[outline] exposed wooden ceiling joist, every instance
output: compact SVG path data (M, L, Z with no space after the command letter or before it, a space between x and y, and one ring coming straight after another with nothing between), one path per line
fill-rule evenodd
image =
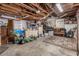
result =
M16 5L18 5L25 8L27 11L27 9L34 12L35 13L37 14L35 15L44 16L45 16L45 14L41 12L37 13L36 13L38 10L27 5L28 4L22 4L24 3L20 4L20 3ZM28 10L28 12L29 12L29 11Z
M32 3L32 5L33 5L39 9L39 10L44 12L47 13L48 13L48 12L40 7L39 4L35 3Z
M6 8L2 6L0 6L0 10L1 9L11 12L12 12L17 14L18 12L8 8Z
M46 9L41 7L39 4L33 3L28 4L26 3L27 4L23 3L12 4L14 3L10 4L9 2L8 4L2 3L1 5L0 3L0 8L1 12L0 10L1 13L9 15L21 16L25 17L23 16L29 16L29 17L25 19L41 19L48 15L52 10L50 6L49 8L49 5L45 4Z
M57 15L59 17L69 17L73 16L71 17L75 16L76 12L79 7L78 8L79 5L78 4L70 3L65 3L61 4L61 6L63 10L63 12L61 12L57 11L55 7L57 6L54 7L54 11Z
M3 14L15 16L20 16L20 15L12 12L1 9L0 10L0 14Z
M54 11L53 10L52 4L48 4L47 2L47 6L49 7L50 11Z
M17 13L23 16L25 15L26 17L28 15L34 18L36 17L37 18L35 19L40 18L35 16L39 16L30 12L19 9L19 12L18 9L9 5L2 4L1 9L3 9L17 14ZM3 6L4 6L4 7L3 8Z

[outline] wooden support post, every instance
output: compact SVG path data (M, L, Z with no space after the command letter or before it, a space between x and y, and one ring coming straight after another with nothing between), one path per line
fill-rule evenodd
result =
M76 14L77 22L77 57L79 54L79 35L78 37L79 33L79 9Z

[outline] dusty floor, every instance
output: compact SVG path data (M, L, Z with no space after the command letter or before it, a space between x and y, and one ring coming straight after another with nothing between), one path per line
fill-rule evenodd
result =
M56 36L53 36L51 37L48 39L43 41L47 43L48 43L59 46L65 48L72 50L75 50L76 52L77 48L77 39L71 38L62 37Z
M38 38L37 40L32 41L32 42L21 45L15 45L17 44L12 45L14 44L10 45L9 46L9 47L6 51L1 54L1 56L66 56L64 55L68 56L72 55L70 56L75 55L76 55L76 51L71 50L67 49L57 46L55 46L55 45L44 42L43 41L48 39L50 37L40 37L42 38ZM52 38L51 37L51 39L52 39Z

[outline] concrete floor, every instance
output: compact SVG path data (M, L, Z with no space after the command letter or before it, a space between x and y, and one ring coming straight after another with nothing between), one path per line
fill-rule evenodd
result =
M76 55L76 51L69 50L64 48L58 47L60 46L55 46L55 45L43 42L43 40L47 40L49 38L47 37L40 37L42 38L38 38L37 40L32 41L32 42L21 45L13 44L9 45L9 47L6 51L1 54L1 56L75 56ZM52 38L51 37L51 39L52 39Z

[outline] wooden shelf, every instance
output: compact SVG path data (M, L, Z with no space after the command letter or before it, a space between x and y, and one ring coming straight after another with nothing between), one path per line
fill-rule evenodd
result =
M64 36L65 35L64 28L54 28L54 35L60 36Z

